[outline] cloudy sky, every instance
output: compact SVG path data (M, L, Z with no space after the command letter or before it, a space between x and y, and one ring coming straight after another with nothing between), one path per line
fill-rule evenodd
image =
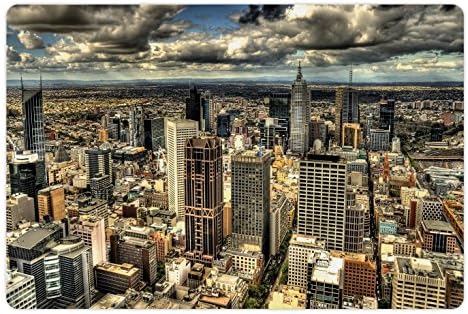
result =
M458 7L433 5L427 6L372 6L368 5L348 6L315 5L205 6L162 6L158 5L134 6L14 6L7 13L7 53L8 79L17 79L22 72L25 78L35 78L40 68L45 79L78 79L82 80L109 79L238 78L252 79L265 77L283 79L293 79L298 61L302 62L304 75L309 82L347 80L349 65L353 64L355 82L429 81L463 81L463 13Z

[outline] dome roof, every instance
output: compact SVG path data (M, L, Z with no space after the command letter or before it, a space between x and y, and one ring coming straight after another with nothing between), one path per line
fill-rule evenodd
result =
M112 146L109 142L105 142L98 147L102 150L112 150Z

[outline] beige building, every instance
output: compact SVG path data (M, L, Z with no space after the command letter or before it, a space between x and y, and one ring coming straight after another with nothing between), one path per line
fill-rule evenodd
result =
M392 282L392 309L420 309L445 308L446 298L446 281L438 263L432 261L427 259L418 258L396 257Z
M49 215L54 221L59 221L65 217L65 194L64 189L62 185L54 185L38 191L37 202L38 200L38 210L41 221L45 215Z

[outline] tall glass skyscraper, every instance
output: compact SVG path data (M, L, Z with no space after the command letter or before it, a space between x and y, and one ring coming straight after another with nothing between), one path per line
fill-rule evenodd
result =
M387 99L385 96L380 102L380 111L379 128L383 130L389 130L390 132L390 136L389 140L391 141L393 137L394 133L394 122L395 104L395 100L393 99Z
M307 84L302 75L300 63L299 63L297 76L292 85L291 112L290 110L290 129L289 150L293 153L304 155L308 149L308 127L310 119L310 98L307 89Z
M39 182L43 185L47 183L47 175L45 167L45 135L44 126L43 107L42 84L42 79L40 82L40 89L25 89L23 85L22 78L21 80L22 104L22 108L24 131L24 149L31 151L38 155L37 178Z

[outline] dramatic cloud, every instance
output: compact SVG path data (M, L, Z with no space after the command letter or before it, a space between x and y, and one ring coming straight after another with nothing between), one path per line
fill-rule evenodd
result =
M40 49L45 47L42 38L36 34L32 33L28 31L20 31L18 35L19 40L23 45L26 49Z
M239 23L244 24L259 24L259 18L262 18L266 20L271 21L280 19L284 18L285 14L287 8L291 7L291 5L261 5L263 6L255 5L249 5L249 9L242 15L238 18Z
M179 73L219 71L226 72L233 71L259 73L263 71L277 72L289 71L300 59L304 66L325 73L336 70L341 66L356 65L356 71L364 74L383 73L388 70L406 73L441 71L448 75L461 72L463 68L463 13L457 6L451 6L347 5L251 5L246 9L230 15L230 23L236 22L236 27L226 27L207 24L202 27L188 19L179 18L181 12L188 9L178 6L13 6L7 16L8 28L17 33L18 38L26 49L44 48L44 55L27 57L19 46L7 48L9 71L38 65L43 69L98 72L125 70L131 69L165 73L172 71ZM45 33L54 33L57 39L46 47L41 37ZM206 14L211 14L209 5Z

